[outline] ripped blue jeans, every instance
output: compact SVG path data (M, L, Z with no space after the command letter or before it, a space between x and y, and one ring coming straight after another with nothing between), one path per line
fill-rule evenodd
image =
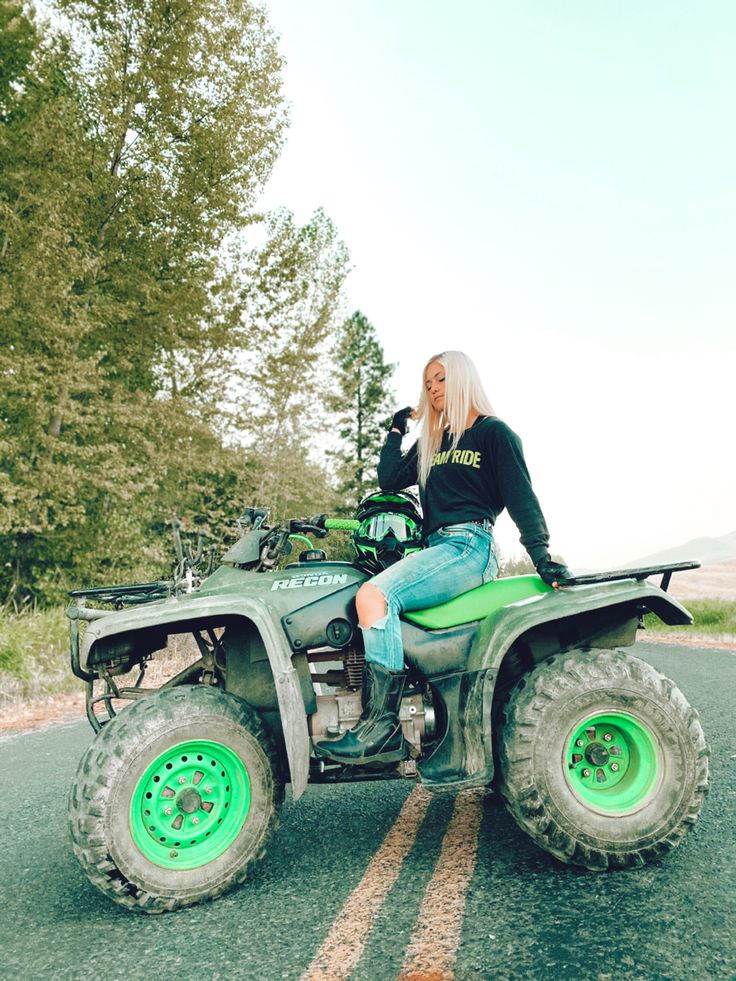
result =
M473 523L463 523L442 527L427 537L428 548L410 554L369 580L385 597L387 609L386 615L369 627L361 627L364 640L366 660L380 664L392 671L403 671L404 661L400 619L401 612L423 609L440 604L496 578L499 567L498 553L491 530Z

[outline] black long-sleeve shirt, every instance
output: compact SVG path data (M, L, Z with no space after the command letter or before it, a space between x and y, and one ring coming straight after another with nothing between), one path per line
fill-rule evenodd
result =
M445 525L486 518L494 522L505 507L520 532L520 540L535 564L548 553L549 535L544 517L532 486L519 437L500 418L480 416L461 436L456 449L451 450L451 435L445 432L439 451L435 455L425 487L420 489L426 535ZM418 482L418 461L417 444L413 445L406 454L402 454L400 433L390 432L381 451L378 469L378 480L382 491L400 490Z

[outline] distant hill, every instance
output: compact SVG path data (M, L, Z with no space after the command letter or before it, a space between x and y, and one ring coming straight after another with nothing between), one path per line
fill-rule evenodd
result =
M679 572L674 575L668 591L677 598L685 600L696 599L719 599L736 602L736 560L713 564L709 564L698 569L689 571ZM658 577L654 577L654 582L658 585Z
M718 538L704 537L691 540L681 545L639 558L626 565L630 568L695 559L705 566L723 562L736 560L736 530Z

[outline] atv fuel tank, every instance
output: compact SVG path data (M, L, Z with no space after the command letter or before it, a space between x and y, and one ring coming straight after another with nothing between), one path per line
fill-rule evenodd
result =
M261 573L221 566L204 582L198 591L199 595L239 594L257 600L268 607L274 619L280 620L292 650L298 652L314 647L325 646L341 649L350 643L356 628L355 595L360 585L368 578L366 574L348 562L309 561L290 564L282 570Z
M349 575L345 572L335 575L330 583L323 583L324 587L331 585L337 588L325 595L320 596L303 605L299 606L282 616L282 625L293 650L299 651L311 648L328 646L338 650L350 644L357 628L357 615L355 605L355 597L358 589L367 576L352 567L348 567L355 575ZM309 562L309 573L305 575L301 566L301 575L285 581L281 588L289 591L293 601L298 594L291 590L306 588L300 585L302 579L309 585L313 585L312 579L320 580L331 578L329 573L312 573L315 563ZM294 567L290 565L284 572L291 572Z

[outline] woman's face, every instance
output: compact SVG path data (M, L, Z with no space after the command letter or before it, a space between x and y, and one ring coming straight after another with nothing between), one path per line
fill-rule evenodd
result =
M443 367L439 362L433 361L428 366L425 373L425 387L430 403L436 412L441 412L444 410L445 402L445 371Z

